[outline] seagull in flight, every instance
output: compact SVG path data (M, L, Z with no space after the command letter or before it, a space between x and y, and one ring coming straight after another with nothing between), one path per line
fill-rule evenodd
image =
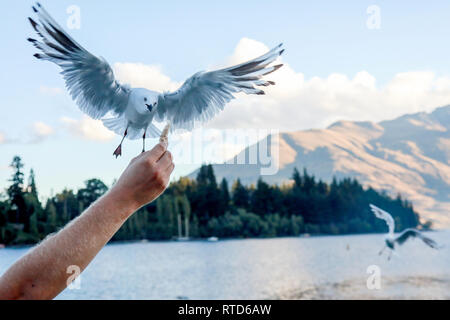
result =
M385 211L379 208L372 204L370 204L370 208L376 217L385 221L389 229L388 233L385 238L385 245L379 253L380 256L386 248L390 249L388 260L390 260L392 253L395 249L395 246L401 245L405 243L408 239L413 238L420 238L424 243L430 247L435 249L439 249L440 247L435 241L429 238L424 235L419 231L415 229L410 228L406 229L395 238L394 232L395 228L395 223L392 215Z
M132 139L143 138L143 151L145 151L145 140L147 136L158 137L162 133L152 121L167 122L170 126L170 130L181 129L192 130L196 124L208 121L221 111L228 102L235 98L235 93L242 92L249 94L262 95L266 93L257 87L275 85L273 81L264 80L263 77L279 69L283 64L269 66L284 52L281 44L263 55L250 61L231 67L214 71L195 73L177 91L160 93L142 88L135 88L119 83L115 78L112 69L106 60L90 53L65 32L40 4L36 3L32 8L38 19L29 18L29 21L41 40L31 38L27 39L41 52L34 55L38 59L50 61L58 65L62 69L61 73L65 81L67 90L80 109L93 119L101 119L105 127L123 137L121 142L113 154L116 158L122 154L122 144L125 138Z

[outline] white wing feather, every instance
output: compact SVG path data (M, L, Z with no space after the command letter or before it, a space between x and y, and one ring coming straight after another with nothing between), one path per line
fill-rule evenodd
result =
M387 212L379 208L372 204L370 204L370 207L372 211L376 217L385 221L389 229L389 234L393 235L394 233L395 227L395 223L393 217Z
M159 99L157 110L157 121L170 121L172 126L171 129L176 129L180 128L189 130L193 129L197 122L204 122L215 116L230 100L234 99L234 94L241 92L248 94L253 94L262 95L266 93L262 90L254 86L265 86L274 85L275 83L271 81L265 81L262 77L279 69L282 65L267 67L273 62L283 53L282 44L276 47L264 55L252 60L229 68L208 72L200 72L195 74L184 83L180 89L175 92L162 94Z
M37 15L39 24L29 17L29 21L42 40L28 39L35 47L43 52L35 55L36 58L53 62L62 68L62 74L66 82L66 86L72 97L77 103L81 110L94 119L99 119L111 112L119 116L123 113L127 105L130 92L129 88L122 85L115 80L113 72L109 64L103 58L98 58L90 53L81 46L67 34L45 10L38 2L33 8L34 11Z

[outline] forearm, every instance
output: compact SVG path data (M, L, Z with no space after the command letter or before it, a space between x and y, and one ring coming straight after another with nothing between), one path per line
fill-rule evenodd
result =
M120 191L112 190L101 198L81 215L59 232L45 240L13 265L0 279L0 299L52 299L67 287L67 279L71 275L67 273L68 266L76 266L83 271L101 249L112 237L132 213L137 209L137 205L126 199L121 198Z
M166 188L174 168L171 154L167 150L167 141L163 140L150 151L144 153L133 159L112 189L95 203L80 216L55 235L48 238L13 265L0 279L0 299L50 299L55 297L67 286L68 274L68 267L75 266L82 272L101 249L112 237L133 212L142 206L155 200ZM168 129L166 127L165 131L167 136Z

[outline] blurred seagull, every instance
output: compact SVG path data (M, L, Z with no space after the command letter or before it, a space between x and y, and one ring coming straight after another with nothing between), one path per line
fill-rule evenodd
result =
M239 91L248 94L264 95L266 92L256 87L274 85L274 81L267 81L261 78L281 68L282 64L270 66L284 51L281 44L258 58L229 68L207 72L198 72L188 79L177 91L161 93L141 88L134 88L121 84L115 79L112 68L103 58L97 57L86 50L66 33L38 2L33 9L37 16L37 22L29 17L30 23L42 40L28 39L41 53L35 54L36 58L50 61L61 67L67 89L82 111L94 119L101 119L105 127L119 135L123 135L122 141L113 154L117 157L122 154L122 144L125 138L136 139L142 137L144 152L146 136L157 137L162 133L151 121L169 122L172 131L178 129L192 130L197 123L211 120Z
M425 236L419 231L411 228L404 230L401 234L396 237L394 236L395 224L393 217L387 212L379 208L372 204L370 204L370 208L376 217L385 221L389 229L389 231L385 238L385 245L379 253L380 256L386 248L391 249L387 260L390 260L392 253L395 249L395 246L404 244L408 239L418 237L426 244L430 247L436 249L440 248L437 243L433 240Z

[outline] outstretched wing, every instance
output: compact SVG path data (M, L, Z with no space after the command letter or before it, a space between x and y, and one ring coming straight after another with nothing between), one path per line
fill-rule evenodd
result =
M193 128L197 122L204 122L215 116L218 112L222 110L227 103L234 98L235 93L242 92L249 94L263 95L265 92L255 86L265 86L274 85L274 82L263 80L262 77L279 69L283 65L268 66L278 58L284 51L281 44L260 57L233 67L209 72L200 72L195 74L184 83L180 89L175 92L162 94L159 98L157 110L157 120L162 121L170 121L172 125L172 129L180 128L189 130Z
M419 238L426 244L432 248L436 249L440 248L438 244L433 240L429 238L424 235L419 231L415 229L406 229L394 240L400 245L401 245L407 241L408 239L417 237Z
M370 204L370 207L372 211L376 217L385 221L389 229L389 234L393 235L394 233L395 227L395 223L393 217L387 212L379 208L372 204Z
M90 53L81 46L67 34L45 10L38 2L33 8L34 11L37 15L39 23L31 18L28 19L35 30L42 40L28 39L32 44L42 52L35 55L36 58L53 62L62 68L62 74L65 80L67 89L82 111L95 119L101 118L110 111L118 115L122 114L127 106L130 89L120 84L114 77L113 71L107 62L103 58L98 58Z

